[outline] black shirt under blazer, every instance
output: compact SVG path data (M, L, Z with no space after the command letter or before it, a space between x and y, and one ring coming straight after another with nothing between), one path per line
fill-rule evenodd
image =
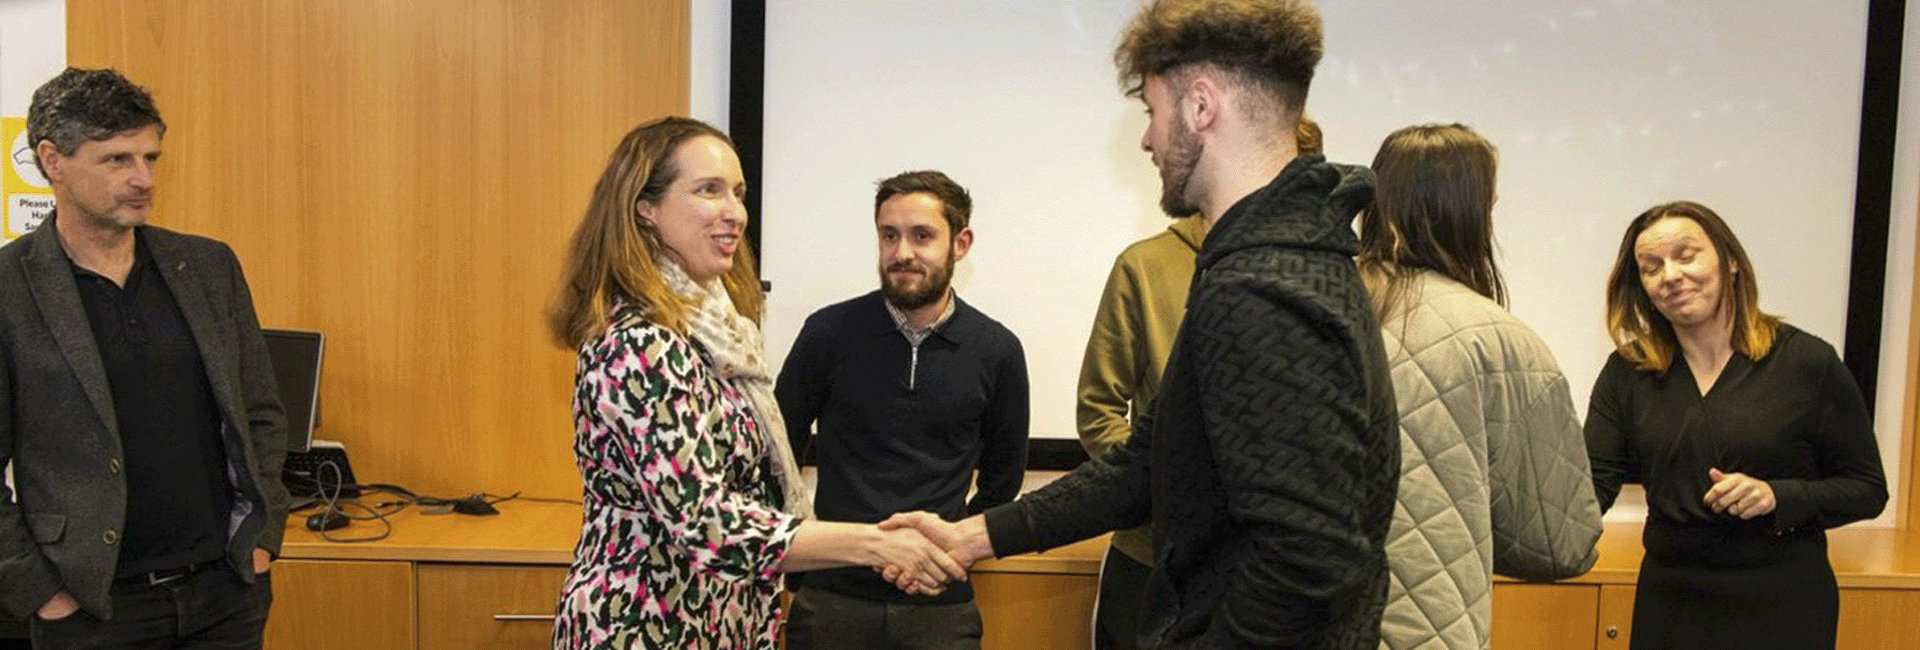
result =
M106 374L75 284L72 268L51 218L38 229L0 249L0 465L13 462L16 498L0 487L0 604L16 617L27 618L58 590L66 589L90 615L111 617L108 592L116 565L120 528L126 519L127 487L119 456L121 443ZM235 495L225 556L245 581L253 581L252 548L279 552L288 498L278 479L285 452L284 417L251 296L237 258L225 243L144 225L139 231L192 332L216 400Z

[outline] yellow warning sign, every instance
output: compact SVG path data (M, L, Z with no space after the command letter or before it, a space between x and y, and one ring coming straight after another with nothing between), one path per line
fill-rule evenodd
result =
M7 116L0 119L0 142L8 142L8 160L4 167L5 217L1 243L9 242L37 228L53 212L54 200L49 184L36 164L34 150L27 138L25 117Z

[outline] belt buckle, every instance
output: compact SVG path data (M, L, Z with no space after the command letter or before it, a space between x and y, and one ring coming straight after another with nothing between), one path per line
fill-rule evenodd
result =
M195 565L189 565L173 569L149 572L143 576L143 583L148 587L162 587L183 580L195 572Z

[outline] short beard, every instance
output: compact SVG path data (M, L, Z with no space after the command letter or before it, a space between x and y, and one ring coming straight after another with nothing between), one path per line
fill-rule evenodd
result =
M903 285L894 283L888 275L889 271L897 269L914 271L912 263L895 265L891 268L882 267L881 274L882 293L889 304L904 311L910 311L933 304L946 294L950 286L953 263L952 256L950 251L947 262L939 268L926 269L925 280L917 290Z
M1195 169L1205 147L1196 133L1176 121L1170 130L1168 147L1161 166L1163 189L1159 206L1170 217L1180 218L1198 214L1201 210L1189 194Z

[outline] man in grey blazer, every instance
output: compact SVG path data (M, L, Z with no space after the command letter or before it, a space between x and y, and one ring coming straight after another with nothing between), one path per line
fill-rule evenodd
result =
M154 170L165 125L147 92L112 70L68 69L33 93L27 134L55 196L55 213L37 230L0 249L0 465L12 462L17 496L0 487L0 606L29 621L35 648L259 648L271 596L267 568L281 541L287 497L278 479L285 451L284 418L248 288L232 249L216 241L145 225L154 197Z

